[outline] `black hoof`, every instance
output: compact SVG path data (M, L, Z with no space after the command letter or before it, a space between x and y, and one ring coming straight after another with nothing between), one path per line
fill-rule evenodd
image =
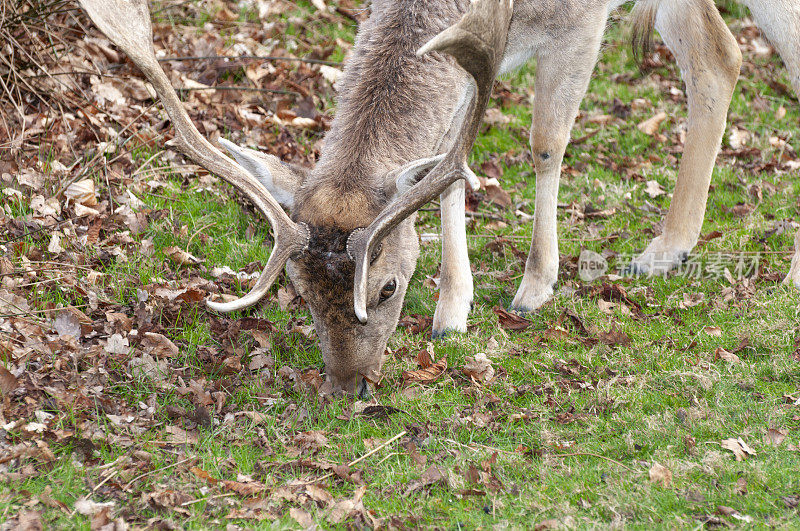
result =
M372 390L370 385L365 378L361 378L361 380L358 385L357 392L357 396L362 400L369 400L372 396Z
M512 306L507 307L507 311L514 314L524 318L529 318L531 313L535 311L531 308L525 307L516 308Z
M431 335L432 339L433 340L444 339L448 336L450 332L449 330L445 330L439 331L434 330Z

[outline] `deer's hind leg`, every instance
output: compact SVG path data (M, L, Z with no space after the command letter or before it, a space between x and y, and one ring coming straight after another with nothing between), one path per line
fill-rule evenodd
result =
M800 0L739 0L749 8L757 25L778 51L788 71L792 85L797 96L800 100Z
M800 0L743 0L744 4L749 8L759 28L763 31L767 38L777 49L788 71L796 96L800 101ZM795 253L789 273L785 279L785 283L792 284L800 290L800 230L795 237Z
M665 220L662 234L654 239L632 265L635 271L645 274L664 274L684 261L697 242L702 228L711 176L726 124L727 112L741 65L741 54L734 38L723 21L712 0L672 0L660 3L656 16L655 25L666 44L674 54L685 81L688 103L688 126L684 151L670 208Z

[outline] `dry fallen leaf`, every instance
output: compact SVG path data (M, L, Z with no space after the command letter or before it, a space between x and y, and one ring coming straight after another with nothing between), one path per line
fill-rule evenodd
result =
M683 293L683 300L679 304L679 308L683 309L695 307L703 303L705 299L705 293Z
M314 430L312 431L302 432L294 436L293 440L303 451L315 451L327 446L328 440L323 431Z
M645 191L650 198L655 198L665 194L666 192L659 182L651 180L646 182L647 186Z
M44 529L44 527L41 521L42 515L42 511L26 510L22 510L16 517L16 523L13 518L6 523L8 527L4 526L4 529L12 529L16 531L38 531Z
M343 70L331 66L325 65L321 65L319 68L323 78L327 81L332 85L336 85L343 75Z
M364 512L364 507L362 499L366 491L367 485L362 485L356 489L353 498L339 501L333 506L327 516L327 519L332 523L337 524L348 518L355 516Z
M732 149L737 150L744 148L747 144L750 138L750 132L746 130L732 127L729 136L729 144Z
M61 235L57 232L52 232L51 239L47 248L48 253L59 254L65 251L61 243Z
M302 508L291 507L289 511L290 516L304 529L312 528L316 525L310 513Z
M716 326L707 326L703 329L706 334L707 334L713 337L721 337L722 333L722 331L720 327Z
M486 355L485 353L477 353L474 358L469 356L465 357L465 367L461 370L466 376L480 382L484 383L489 381L495 376L495 370L492 366L491 361Z
M438 379L443 374L447 367L447 358L443 358L427 368L413 371L403 371L403 380L408 383L418 382L419 383L430 383Z
M652 117L638 124L637 127L639 130L648 135L653 136L657 133L659 128L663 121L667 118L667 114L662 111Z
M76 339L81 337L81 324L76 314L68 310L61 310L58 314L54 322L54 327L60 338L74 337Z
M96 502L90 499L80 498L74 502L74 508L80 515L89 516L95 514L101 511L103 509L115 506L114 502Z
M104 350L109 354L124 355L130 353L130 346L128 338L121 335L121 334L116 333L111 335L108 339Z
M167 256L174 262L179 265L196 265L204 262L203 260L196 257L184 250L174 246L164 248L163 252Z
M516 314L508 312L504 308L497 306L492 309L498 316L499 322L502 327L509 330L520 331L532 326L533 322L530 320Z
M534 531L542 531L559 528L560 522L555 519L548 519L542 521L535 525Z
M482 187L485 189L486 197L489 202L493 203L502 208L509 208L513 203L512 199L509 193L502 188L496 178L489 178L482 183Z
M176 426L168 426L164 429L166 433L165 440L174 444L189 444L193 445L199 443L199 435L197 431L188 431Z
M222 480L222 483L225 488L242 496L249 497L268 490L265 484L255 481L248 477L239 475L240 481Z
M148 354L143 354L141 357L133 358L128 362L129 369L135 377L146 377L154 381L164 381L168 378L169 372L169 364L164 360L158 361Z
M437 362L433 363L418 370L410 371L404 371L402 376L405 383L430 383L436 380L444 373L447 368L447 358L444 357Z
M150 332L145 333L140 346L149 354L158 359L169 358L177 356L180 353L178 347L168 338L161 334Z
M666 467L657 462L655 462L649 471L649 478L650 482L655 483L665 488L670 486L672 479L672 472Z
M0 365L0 392L4 397L16 389L19 385L18 379L9 371L2 365Z
M74 203L87 207L93 207L98 205L98 201L96 196L94 180L89 179L85 179L71 184L64 192L64 197L70 200Z
M776 429L770 428L767 433L765 437L765 443L775 446L779 446L783 443L786 438L788 434L788 430L784 429Z
M748 455L752 456L756 455L755 451L750 448L741 438L729 438L721 441L721 447L730 451L734 454L736 461L742 461L747 458Z
M513 119L510 115L502 112L502 110L495 107L486 109L484 117L484 123L491 125L506 125L510 124Z
M727 362L736 364L741 362L741 359L735 354L730 352L723 348L719 347L714 351L715 359L721 359Z

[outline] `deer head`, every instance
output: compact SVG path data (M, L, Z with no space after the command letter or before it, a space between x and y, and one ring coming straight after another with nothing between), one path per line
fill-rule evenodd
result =
M154 55L150 18L145 0L79 0L96 25L133 60L151 82L177 130L174 145L188 157L236 187L264 214L273 228L275 243L269 259L254 288L242 298L229 303L207 302L212 309L226 313L256 304L268 291L284 266L299 292L308 303L320 341L328 379L336 389L363 395L380 372L387 340L397 326L407 286L415 268L419 247L413 224L416 211L459 179L466 179L477 188L477 180L467 165L467 157L476 137L505 48L514 0L473 0L461 20L432 39L416 53L421 55L439 51L451 55L473 78L476 90L453 147L446 155L414 161L387 173L383 181L386 185L371 198L363 195L331 192L307 182L305 171L282 163L279 159L220 140L239 163L234 162L203 138L192 123ZM339 223L334 213L349 209L348 223ZM320 216L320 210L331 214L331 220ZM284 209L291 210L291 219Z

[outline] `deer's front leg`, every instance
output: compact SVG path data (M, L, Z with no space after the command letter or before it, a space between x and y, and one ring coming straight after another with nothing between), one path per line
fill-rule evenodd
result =
M442 246L442 260L440 273L439 298L434 316L432 338L443 337L448 331L466 332L467 318L473 302L473 283L468 254L465 221L465 182L460 180L448 188L441 196Z
M533 120L530 141L536 172L536 191L532 243L526 263L523 279L511 306L516 311L527 312L537 309L552 297L554 285L557 279L559 258L557 235L557 201L561 164L580 102L586 90L597 55L605 17L603 12L593 27L584 27L585 33L571 41L560 42L561 47L539 57L537 66Z
M665 220L662 234L654 239L632 265L633 270L642 274L664 274L684 261L697 242L702 228L712 171L725 127L728 108L739 73L741 54L737 44L711 0L676 0L662 3L656 17L656 26L665 42L675 56L685 81L688 103L688 119L686 141L671 205Z

